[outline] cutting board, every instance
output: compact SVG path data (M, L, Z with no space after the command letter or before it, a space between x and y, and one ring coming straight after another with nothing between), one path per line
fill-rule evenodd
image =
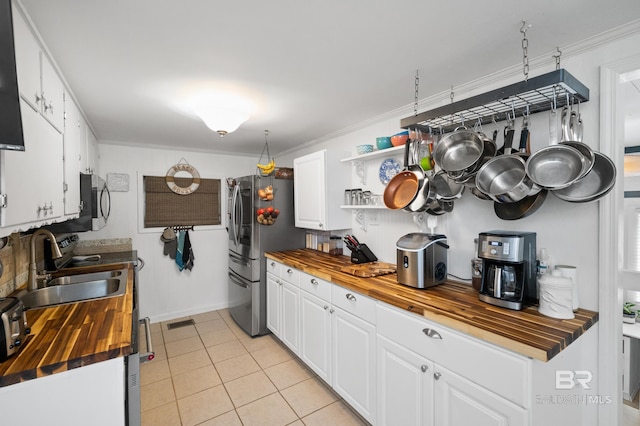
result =
M396 272L396 265L388 263L382 262L369 262L369 263L349 265L341 267L341 272L347 273L355 276L364 278L368 277L372 277L394 273Z

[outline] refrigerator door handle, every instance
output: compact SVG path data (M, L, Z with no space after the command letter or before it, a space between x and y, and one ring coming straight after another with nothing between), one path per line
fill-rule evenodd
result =
M249 288L249 285L243 282L238 278L230 273L228 275L231 281L238 285L238 286L242 287L246 289Z
M231 219L232 223L230 227L233 233L233 239L236 246L239 244L239 236L240 228L242 220L241 211L240 212L240 222L238 222L238 207L237 202L238 204L239 186L241 185L236 185L233 190L232 201L232 212Z

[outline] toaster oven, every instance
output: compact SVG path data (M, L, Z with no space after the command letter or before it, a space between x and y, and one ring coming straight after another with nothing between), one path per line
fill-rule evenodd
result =
M0 362L4 361L17 352L25 341L27 336L30 332L27 322L23 303L17 298L8 297L6 298L0 298Z

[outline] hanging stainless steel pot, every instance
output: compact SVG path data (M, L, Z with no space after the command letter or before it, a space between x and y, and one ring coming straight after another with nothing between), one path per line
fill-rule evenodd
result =
M436 164L443 170L447 172L462 172L476 163L481 158L484 148L484 144L478 133L464 128L456 128L453 132L441 138L436 147L433 153L433 158Z
M575 148L565 144L560 144L556 145L549 145L532 154L526 162L526 173L532 181L540 187L546 189L555 190L567 187L583 176L583 172L589 167L580 151Z
M582 179L563 189L552 191L555 196L565 201L577 203L584 203L598 200L610 192L614 185L616 180L616 167L610 158L594 150L594 156L595 160L592 170Z
M511 203L519 201L525 197L538 192L540 190L534 184L525 171L525 161L518 155L501 155L490 160L481 167L476 176L476 186L478 190L487 195L496 202L503 203Z

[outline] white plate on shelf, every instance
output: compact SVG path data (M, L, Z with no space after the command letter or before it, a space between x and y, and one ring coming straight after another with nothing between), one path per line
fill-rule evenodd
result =
M386 186L392 178L398 173L402 170L402 168L399 162L392 158L384 160L381 165L379 169L379 177L381 182Z

